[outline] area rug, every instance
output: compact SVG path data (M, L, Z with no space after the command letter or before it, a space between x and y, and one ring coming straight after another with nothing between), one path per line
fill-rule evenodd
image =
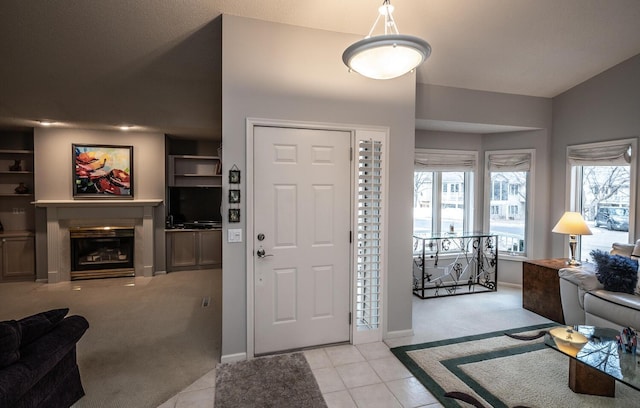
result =
M568 386L569 357L543 345L544 337L536 336L540 331L554 326L538 325L491 333L393 348L392 352L439 401L445 407L466 407L474 406L444 395L455 392L471 396L479 401L486 407L503 408L521 406L539 408L555 406L576 407L625 407L638 406L640 392L616 382L616 397L612 398L586 395L573 393ZM525 341L504 334L528 336L534 339Z
M291 407L326 408L326 404L313 374L303 354L299 353L286 354L259 358L240 362L219 365L216 370L215 403L215 408L265 408L270 407L287 408Z

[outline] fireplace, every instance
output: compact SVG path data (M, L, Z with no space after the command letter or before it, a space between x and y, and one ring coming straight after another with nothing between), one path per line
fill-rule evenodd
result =
M102 226L98 227L85 226L69 228L70 248L71 280L82 279L135 276L134 261L134 254L135 230L134 226Z

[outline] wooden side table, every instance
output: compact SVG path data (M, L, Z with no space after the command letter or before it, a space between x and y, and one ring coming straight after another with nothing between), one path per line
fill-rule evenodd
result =
M530 260L523 262L523 273L522 286L523 308L524 308L561 324L565 324L561 302L558 270L567 267L566 258Z

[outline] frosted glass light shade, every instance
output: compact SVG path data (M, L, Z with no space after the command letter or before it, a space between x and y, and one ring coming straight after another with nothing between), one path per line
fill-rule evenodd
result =
M366 38L353 44L346 49L342 56L343 62L352 70L364 76L374 79L391 79L404 75L422 64L429 56L431 52L431 47L425 40L413 36L397 34L386 34Z

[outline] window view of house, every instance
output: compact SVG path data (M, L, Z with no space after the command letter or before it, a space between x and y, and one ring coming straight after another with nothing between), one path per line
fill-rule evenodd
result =
M498 247L500 251L506 251L516 253L523 253L525 250L525 236L526 212L527 198L526 194L527 188L527 172L490 172L490 178L491 182L490 205L489 227L491 232L498 235Z
M463 232L465 223L465 172L426 172L416 171L414 175L414 235L428 235L434 231L433 224L439 225L438 232L444 232L456 231ZM436 184L441 181L441 190L438 194L434 194L434 179ZM434 207L439 209L434 216Z
M586 235L581 237L581 259L586 260L590 259L590 252L595 249L608 250L611 242L628 242L629 238L630 173L630 166L582 166L577 170L581 177L582 182L578 184L579 190L582 215L594 235Z
M632 192L631 186L636 182L632 177L632 163L635 141L623 140L603 143L595 143L573 146L569 147L567 155L571 170L572 201L574 202L574 211L580 212L592 231L592 235L584 235L579 237L579 256L581 260L586 261L590 260L590 252L595 249L606 251L610 250L611 243L616 242L625 243L629 242L629 227L630 215L634 208L631 200Z
M468 232L472 229L471 212L473 210L471 194L473 176L477 160L475 152L459 151L443 151L418 149L416 152L414 178L413 223L413 235L424 236L447 232Z
M527 254L527 227L528 223L529 187L532 170L533 150L519 150L515 151L487 151L485 157L488 169L485 181L485 205L487 209L485 213L485 227L493 234L498 235L498 248L500 252L522 256Z

